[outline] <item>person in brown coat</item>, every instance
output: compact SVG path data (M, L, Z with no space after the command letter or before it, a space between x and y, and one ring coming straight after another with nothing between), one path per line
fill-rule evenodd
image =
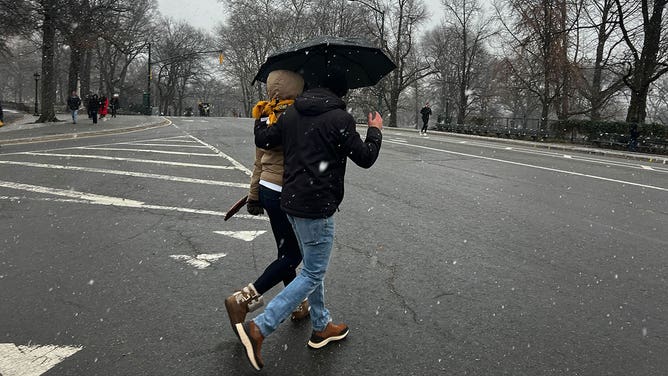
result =
M282 281L285 287L296 277L296 268L303 260L294 231L280 205L280 198L283 182L284 159L282 147L267 150L256 147L256 156L248 195L247 210L252 215L268 214L278 251L277 257L254 282L235 292L224 301L232 327L236 324L244 322L246 315L264 304L262 295ZM268 101L261 101L252 109L255 122L272 126L283 112L293 103L295 98L303 92L304 82L300 75L291 71L279 70L270 73L267 80ZM299 320L308 316L309 312L308 300L304 300L291 315L292 320Z

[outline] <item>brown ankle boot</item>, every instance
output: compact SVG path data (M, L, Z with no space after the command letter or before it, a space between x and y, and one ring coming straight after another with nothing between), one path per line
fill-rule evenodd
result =
M264 303L262 295L258 294L258 293L252 283L225 299L225 305L231 324L234 330L235 324L243 323L247 314L261 307Z
M292 312L291 316L291 320L296 321L302 320L303 319L309 316L310 310L310 306L308 302L308 300L304 300L296 309L296 310Z

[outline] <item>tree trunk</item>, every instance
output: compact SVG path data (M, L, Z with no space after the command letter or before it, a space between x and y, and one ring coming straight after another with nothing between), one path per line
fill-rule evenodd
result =
M81 70L82 57L81 50L73 43L70 47L70 62L68 78L68 95L77 90L78 86L79 75Z
M548 119L549 115L550 101L546 100L542 100L541 103L542 106L540 124L540 129L545 130L549 129L548 128Z
M87 49L82 52L82 68L80 73L81 87L81 96L84 97L88 95L91 91L90 79L92 66L92 51L89 49Z
M632 90L630 103L627 114L626 122L631 123L644 123L646 118L647 97L649 89L649 83L641 86L639 90Z
M658 73L656 70L658 65L657 58L661 46L662 28L662 14L668 0L654 0L651 14L643 14L644 23L643 27L644 31L644 38L640 58L635 61L635 65L630 79L631 99L627 114L626 121L630 123L644 123L646 119L647 96L650 84L665 72ZM643 0L643 11L646 12L649 8L648 0Z
M397 127L397 121L398 103L400 94L399 89L399 79L400 81L399 73L399 69L396 69L393 73L393 78L390 87L390 100L388 104L389 119L388 127Z
M55 110L54 106L56 92L55 79L55 69L54 60L56 45L56 30L54 17L55 13L54 4L49 0L43 1L44 13L44 21L42 27L43 35L42 58L42 68L41 79L42 83L41 102L41 115L37 121L39 123L59 121L55 115Z

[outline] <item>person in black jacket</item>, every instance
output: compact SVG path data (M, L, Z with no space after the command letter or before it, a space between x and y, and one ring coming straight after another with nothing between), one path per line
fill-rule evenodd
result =
M78 112L81 105L81 100L77 94L76 91L73 91L71 97L68 98L67 103L68 107L71 112L72 120L73 120L73 124L77 124Z
M432 113L429 102L427 102L420 112L422 116L423 123L423 127L421 129L420 133L421 135L425 135L427 134L429 118Z
M346 324L333 324L331 315L324 305L324 279L330 257L334 235L334 214L344 196L344 178L347 158L363 168L371 168L378 156L382 139L382 119L378 113L369 114L367 134L364 142L357 132L354 119L345 109L346 105L341 98L348 92L344 71L330 66L330 71L317 88L305 91L271 128L256 122L255 131L255 143L258 148L272 148L282 144L284 152L284 178L281 196L281 207L286 214L295 232L303 257L303 266L300 274L269 303L264 312L251 321L235 324L235 330L246 350L247 356L253 367L258 370L263 366L260 352L263 339L275 331L280 323L285 320L303 299L307 297L311 308L310 313L313 330L308 346L312 348L320 348L332 341L343 339L349 333Z
M92 93L91 93L88 98L88 111L89 117L93 119L93 124L97 124L98 116L98 111L100 106L100 102L99 98L96 94Z

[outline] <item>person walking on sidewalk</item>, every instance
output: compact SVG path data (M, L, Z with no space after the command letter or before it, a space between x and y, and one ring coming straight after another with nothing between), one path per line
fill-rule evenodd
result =
M88 109L89 117L93 119L93 124L97 124L98 117L98 111L100 104L100 103L99 99L97 95L93 93L92 92L89 96L88 101Z
M345 110L346 105L341 98L347 93L348 87L343 69L330 65L319 87L305 91L279 119L275 126L268 127L260 123L255 125L255 142L257 147L268 148L283 144L285 165L283 190L281 194L281 208L286 212L294 230L303 256L303 265L300 274L274 298L268 304L264 312L251 321L235 325L235 330L246 351L249 362L257 370L262 368L261 348L263 340L277 329L280 323L285 320L296 305L306 297L311 307L310 315L313 332L307 346L314 348L321 348L331 342L345 338L350 330L345 324L333 324L329 310L325 307L324 292L324 280L331 254L334 235L334 215L343 198L344 190L344 179L347 157L362 168L370 168L378 158L382 137L382 120L379 113L369 114L367 134L364 142L357 132L354 118Z
M281 282L286 286L296 277L296 269L302 260L299 246L290 222L280 206L280 199L283 182L283 152L280 146L272 149L256 148L256 156L248 194L247 211L253 215L261 215L266 209L278 250L278 256L253 283L236 292L224 301L232 327L239 323L243 323L247 314L255 310L263 305L263 294ZM294 101L297 96L302 93L304 82L301 76L291 71L278 70L270 73L267 79L267 90L270 100L259 102L253 109L253 116L257 125L272 127L279 117ZM307 317L309 313L308 301L304 300L292 314L291 318L296 321Z
M99 99L99 111L100 119L102 119L102 121L107 121L106 115L108 114L108 108L109 102L107 97L103 94Z
M429 118L432 113L429 102L427 102L424 107L420 110L422 117L423 124L422 128L420 132L421 135L425 135L427 134L428 124Z
M79 111L81 104L81 100L77 94L74 90L69 98L68 97L67 103L68 107L71 112L71 113L73 124L77 124L78 112Z
M116 118L117 112L117 111L120 107L119 99L119 95L115 93L110 101L111 118Z

